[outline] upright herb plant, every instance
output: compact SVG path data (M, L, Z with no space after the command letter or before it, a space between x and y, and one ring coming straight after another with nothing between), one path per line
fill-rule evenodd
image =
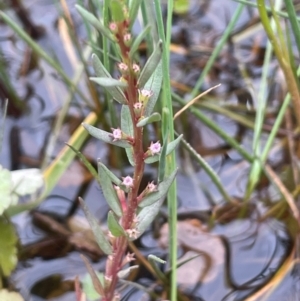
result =
M178 144L181 137L169 143L165 142L163 146L159 140L145 147L143 138L146 125L160 121L161 117L159 113L153 111L160 92L162 80L162 41L157 42L151 55L142 68L136 58L136 52L140 43L148 32L148 27L134 39L131 30L141 1L131 1L113 0L109 2L111 19L107 28L96 17L80 6L77 6L78 11L85 20L91 24L110 41L111 45L119 59L117 66L120 74L119 78L113 78L98 57L93 53L92 61L96 76L90 79L103 87L112 98L122 106L121 110L119 126L110 132L99 129L88 124L83 124L86 130L93 136L105 142L125 149L128 159L134 170L133 175L126 175L121 179L111 172L102 162L98 162L98 169L99 181L105 198L110 208L107 219L109 232L108 236L100 229L97 222L88 209L82 199L80 200L99 245L103 252L108 255L105 272L99 280L92 268L84 258L96 289L101 296L102 301L120 300L120 296L116 289L119 278L128 273L127 264L134 260L134 254L127 253L128 242L137 239L146 230L157 214L176 175L176 169L166 177L164 172L166 156L172 152ZM144 172L145 164L149 164L159 161L159 175L157 181L150 182L142 192L140 188Z

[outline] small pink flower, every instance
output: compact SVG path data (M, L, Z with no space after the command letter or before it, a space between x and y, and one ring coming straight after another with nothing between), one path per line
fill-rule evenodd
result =
M124 42L127 42L131 40L131 35L132 34L128 33L124 35Z
M147 149L149 149L152 156L159 153L161 149L161 145L160 142L156 142L156 143L151 142L151 144L149 148Z
M113 22L109 24L109 28L112 32L116 33L114 32L117 32L118 26L117 28L117 24L114 22Z
M153 92L149 90L145 89L140 89L138 90L139 96L139 102L141 102L145 104L147 104L147 103L149 99L153 94Z
M123 178L123 180L122 184L128 188L133 186L133 179L129 176L125 176L127 177Z
M140 66L139 65L134 63L132 66L132 68L135 73L139 73L140 71Z
M139 102L138 102L134 104L134 108L138 110L140 110L143 106L143 104Z
M140 232L135 229L127 229L126 231L129 237L130 238L137 239L137 238L140 233Z
M150 98L153 94L153 92L149 90L145 89L139 89L139 93L141 97L148 98Z
M120 71L127 71L128 70L128 66L124 63L122 62L118 64L118 69L119 67Z
M112 128L113 132L112 133L113 141L121 140L122 138L122 132L119 128L115 129Z
M152 182L147 185L147 189L149 193L157 191L157 185L156 185Z
M125 256L126 263L128 263L135 260L134 256L136 255L133 253L127 253L126 258Z

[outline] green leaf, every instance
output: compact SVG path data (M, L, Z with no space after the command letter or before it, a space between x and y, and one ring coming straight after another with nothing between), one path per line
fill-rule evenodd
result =
M135 39L130 48L129 57L130 55L131 59L137 50L139 46L145 37L146 37L150 30L150 24L143 29L143 30ZM133 1L136 2L138 2L138 0Z
M131 0L129 4L129 19L131 23L131 27L136 19L139 8L142 1L143 0Z
M88 131L90 135L98 139L110 144L125 148L127 148L131 147L130 143L125 140L121 140L113 141L112 134L85 123L83 123L82 126Z
M134 132L133 125L129 108L127 105L123 105L121 111L121 130L126 134L132 137L134 136Z
M104 296L105 295L105 291L103 285L100 280L100 279L89 262L87 258L81 254L80 256L84 262L90 276L94 287L96 291L100 296Z
M138 87L140 88L144 88L145 85L151 76L155 71L157 67L158 66L162 56L162 42L160 39L159 41L153 52L147 61L142 71L138 80Z
M124 17L123 6L120 2L119 0L110 0L110 9L112 17L112 20L115 22L122 22L124 21Z
M101 189L102 187L103 194L108 204L113 211L117 216L122 216L122 212L119 200L115 190L110 179L108 176L103 164L99 164L98 166L98 170L101 184Z
M15 268L17 264L17 249L16 245L18 240L13 224L3 217L0 217L0 272L0 276L1 274L7 277L8 277Z
M151 123L160 121L161 119L161 115L158 113L154 113L148 117L145 117L142 119L137 123L137 127L142 127L146 125Z
M115 38L114 37L106 27L92 14L82 7L76 4L74 5L82 17L84 19L94 27L102 34L108 38L112 41L115 42Z
M121 111L121 130L126 134L132 137L134 136L134 132L133 125L130 113L129 107L125 105L123 105ZM131 147L125 149L126 153L129 163L133 166L135 165L133 155L133 148Z
M167 148L166 155L168 155L177 147L181 140L183 136L182 134L174 140L172 142L168 143ZM146 162L144 163L150 164L159 161L160 156L158 155L153 155L155 156L147 157L144 161Z
M92 57L92 62L96 75L101 78L103 77L112 79L111 75L109 73L102 63L101 61L96 54L93 54ZM127 100L121 88L117 87L110 87L110 88L105 90L118 102L122 104L126 104L127 102Z
M95 301L97 300L98 301L101 296L98 294L94 287L92 279L90 275L90 274L87 273L81 281L82 285L83 292L84 292L88 300ZM105 282L104 279L104 274L97 271L95 271L95 273L103 287Z
M84 201L81 197L79 197L79 201L81 206L90 225L96 240L100 248L105 254L110 255L114 252L111 245L106 236L100 227L97 220L96 219L90 212Z
M17 202L17 198L16 200L12 198L12 187L13 183L11 178L11 174L9 170L5 169L0 165L0 192L1 196L0 207L0 217L6 209L13 203Z
M99 160L98 162L98 168L100 168L100 166L113 183L114 183L118 186L122 186L122 181L113 173L102 163Z
M171 185L175 178L177 173L177 169L170 174L168 178L164 179L165 180L158 184L157 191L155 192L150 193L142 199L140 203L139 202L139 207L143 208L144 207L149 206L156 202L157 202L162 199L164 199Z
M24 301L23 297L18 293L16 292L11 292L5 289L1 289L3 290L0 290L0 300L3 301Z
M125 148L125 150L129 163L133 166L135 166L133 151L133 147L129 148Z
M113 234L112 235L116 237L125 236L126 234L124 230L120 224L119 223L117 219L112 211L111 210L108 214L108 221L107 219L108 227L109 231Z
M139 212L137 216L138 222L136 229L139 232L138 237L141 236L148 227L153 221L158 214L161 207L164 201L164 199L163 198L158 201L149 206L148 206L144 208Z
M100 180L98 174L96 170L92 165L86 158L83 154L71 145L70 145L66 143L66 145L70 147L76 154L83 163L85 166L93 176L94 178L98 183L101 186Z
M144 88L153 92L153 94L150 98L145 109L145 116L149 116L152 112L159 96L162 84L163 75L162 68L162 61L160 61L155 71L147 82Z
M127 83L113 78L99 77L90 77L90 80L98 84L103 87L107 88L116 87L123 87L123 88L127 87Z
M112 78L110 74L102 63L98 56L96 54L92 54L92 62L95 73L96 73L97 77L103 77Z

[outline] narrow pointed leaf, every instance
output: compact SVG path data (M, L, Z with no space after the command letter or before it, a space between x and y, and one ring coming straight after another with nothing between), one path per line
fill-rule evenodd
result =
M90 135L98 139L110 144L125 148L127 148L131 147L130 143L124 140L121 140L113 141L112 134L85 123L83 123L82 126L88 131Z
M177 168L165 180L158 184L157 191L149 194L139 203L139 207L143 208L144 207L149 206L158 201L161 199L164 199L171 185L175 178L177 173Z
M143 88L147 82L158 66L162 56L162 41L160 40L154 50L151 56L150 56L143 69L138 80L138 86L141 88Z
M98 170L101 183L101 189L102 187L103 194L108 204L113 211L117 216L122 216L122 212L119 200L115 190L109 177L108 177L106 172L102 164L97 165L99 170Z
M156 202L151 205L144 208L139 212L137 216L138 222L136 229L139 232L138 237L141 236L153 221L159 212L160 209L164 201L164 198L161 198L160 200Z
M150 98L145 109L145 117L149 116L152 112L159 96L162 84L163 75L162 68L162 61L160 61L155 71L147 82L144 88L153 92L153 94Z
M123 105L121 111L121 130L128 135L132 137L134 136L134 132L133 125L131 117L129 108L127 105ZM133 148L131 147L125 149L126 153L129 163L133 166L135 165L133 155Z
M131 23L131 27L132 26L137 16L138 11L141 3L143 1L141 0L131 0L129 6L129 19Z
M75 6L78 11L82 17L84 19L94 27L102 34L108 38L112 41L115 41L114 37L110 32L95 16L79 5L76 4Z
M112 87L127 87L127 83L121 81L113 78L99 77L90 77L90 80L98 84L103 87L107 88L107 87L111 88Z
M148 117L146 117L141 120L137 123L137 127L142 127L146 125L151 123L160 121L161 119L161 115L158 113L154 113Z
M148 33L149 33L150 29L150 24L143 29L143 30L135 39L133 43L130 48L131 48L129 54L130 57L134 57L133 56L137 50L139 46ZM138 2L138 0L137 0L133 2Z
M111 78L111 76L110 74L102 63L98 56L96 54L92 54L92 64L95 72L98 78L99 77L104 77Z
M85 294L87 298L87 300L91 300L95 301L98 300L100 301L101 300L100 296L101 297L97 292L94 287L92 279L89 273L87 273L82 279L81 277L82 290ZM104 274L97 271L95 271L96 274L102 286L103 288L105 284L105 281ZM75 300L80 300L80 298Z
M133 166L135 166L134 158L133 153L133 147L129 147L131 148L125 148L125 150L129 163Z
M86 257L85 256L81 254L80 256L84 263L92 280L92 281L94 288L96 291L100 296L104 296L105 294L104 288L103 287L96 273Z
M71 145L66 143L66 145L70 147L76 154L81 161L82 161L85 166L93 176L94 178L98 183L101 186L100 180L98 175L97 171L92 165L86 158L83 154Z
M111 245L106 236L99 225L97 220L96 219L91 213L85 203L83 199L79 197L79 201L81 206L90 225L96 240L100 248L105 254L109 255L113 253L113 250Z
M98 77L102 78L103 77L108 78L112 78L108 71L107 70L104 66L101 61L96 54L93 54L92 57L92 61L93 67L97 76ZM106 89L109 94L117 101L122 104L126 104L127 102L126 98L121 88L117 87L111 87Z
M109 231L113 234L112 235L116 237L125 236L126 234L124 230L120 224L119 223L117 219L112 211L111 210L108 214L108 221L107 219L108 227Z
M113 183L117 185L117 186L121 186L122 185L122 181L113 173L102 163L99 160L98 163L98 169L100 166L103 170Z
M168 142L167 148L166 155L168 155L177 147L181 140L183 136L184 135L180 135L180 136L176 138L176 139L169 143ZM145 159L145 163L150 164L159 161L159 155L155 155L150 157L149 157Z
M121 111L121 130L128 135L132 137L134 136L134 132L133 125L129 108L127 105L123 105Z

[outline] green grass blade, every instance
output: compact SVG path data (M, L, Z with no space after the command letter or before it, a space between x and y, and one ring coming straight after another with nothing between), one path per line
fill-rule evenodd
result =
M173 114L171 90L169 66L169 50L171 31L170 33L171 28L173 8L173 0L168 1L167 30L166 36L165 34L161 8L161 4L159 0L154 0L159 37L163 42L163 53L162 57L163 69L163 98L162 107L169 109L169 114L167 118L163 114L162 123L162 129L169 128L169 141L174 140L174 133ZM170 237L169 238L170 242L169 245L170 263L172 271L171 280L171 290L170 301L177 301L177 272L176 268L177 262L177 195L176 180L175 179L168 193L168 208ZM166 175L172 174L176 167L176 162L175 153L173 152L167 157L166 164Z

